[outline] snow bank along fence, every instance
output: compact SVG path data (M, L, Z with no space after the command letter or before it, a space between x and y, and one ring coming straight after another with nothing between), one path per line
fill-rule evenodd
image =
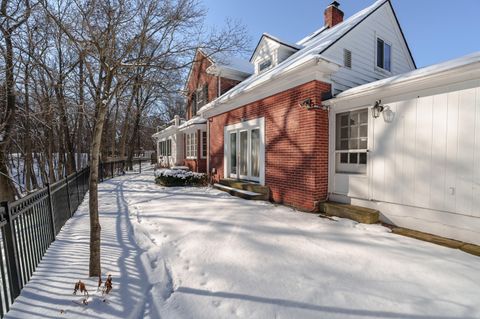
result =
M71 218L81 203L89 187L88 183L90 168L86 167L80 171L72 174L64 179L37 191L17 201L0 203L0 278L1 282L0 289L0 318L6 313L15 299L20 293L21 289L26 285L49 246L54 240L68 219ZM105 179L124 174L124 170L127 166L125 160L106 163L101 163L99 167L99 175L101 182ZM141 171L141 162L150 159L136 159L133 163L138 163Z

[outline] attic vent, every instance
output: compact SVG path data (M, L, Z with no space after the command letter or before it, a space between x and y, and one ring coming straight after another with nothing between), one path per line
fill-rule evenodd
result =
M350 50L344 49L344 66L347 68L351 68L352 66L352 54Z

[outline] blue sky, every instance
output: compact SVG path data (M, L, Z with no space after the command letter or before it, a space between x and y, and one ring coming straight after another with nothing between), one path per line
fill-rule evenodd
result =
M472 53L480 50L480 0L391 0L418 67L426 66ZM295 42L323 25L323 11L332 0L202 0L204 5L208 9L207 24L221 26L227 17L238 19L247 26L252 42L252 47L256 44L262 33L266 32L288 41ZM338 0L341 4L340 8L345 12L345 19L375 2L375 0Z

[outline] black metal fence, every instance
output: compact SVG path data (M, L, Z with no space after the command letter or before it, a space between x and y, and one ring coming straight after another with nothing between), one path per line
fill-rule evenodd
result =
M0 284L0 318L6 313L17 296L30 279L46 251L68 219L71 218L81 203L89 187L88 183L90 168L88 167L57 182L14 202L5 202L0 204ZM100 181L124 174L127 167L125 160L99 164L99 175ZM141 161L147 161L151 159L135 159L141 173Z

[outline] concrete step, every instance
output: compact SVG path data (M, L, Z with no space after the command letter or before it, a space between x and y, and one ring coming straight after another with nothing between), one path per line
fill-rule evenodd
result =
M323 204L322 211L327 215L331 216L335 216L343 218L347 218L356 221L360 223L369 224L374 224L379 222L379 211L363 207L346 204L333 202L327 202Z
M233 179L220 179L219 184L233 188L257 193L264 195L264 200L268 200L269 198L270 192L269 187L261 185L257 183L245 181L241 181Z
M264 196L263 194L250 191L241 189L239 189L224 185L217 183L216 183L212 186L215 188L226 192L233 196L249 200L264 200Z

